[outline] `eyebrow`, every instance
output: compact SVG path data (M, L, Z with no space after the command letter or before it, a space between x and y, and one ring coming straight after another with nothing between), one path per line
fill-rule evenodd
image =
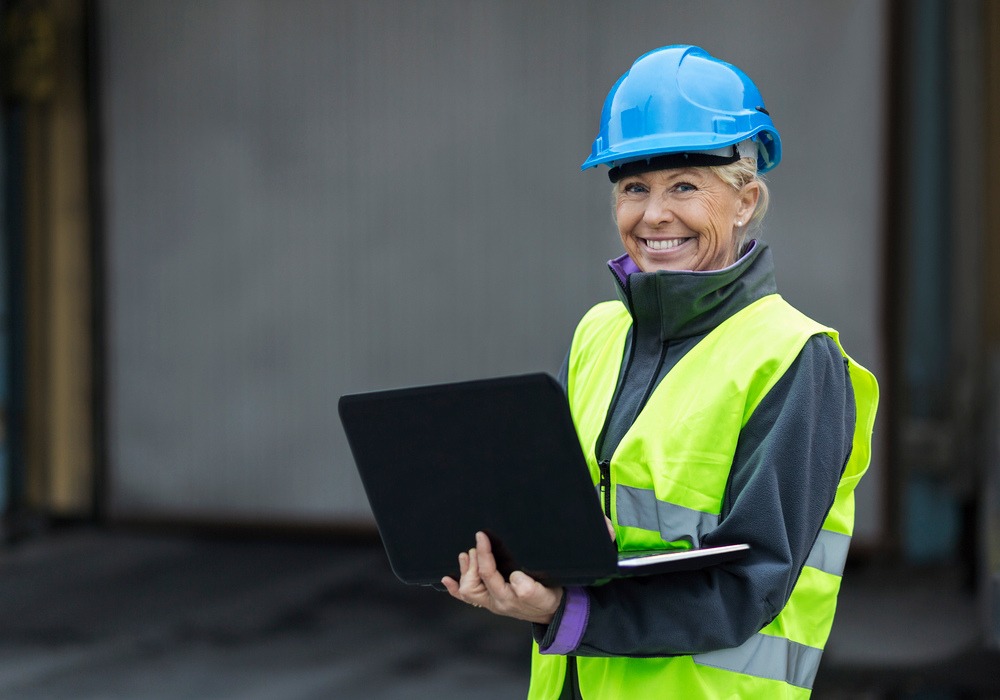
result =
M671 169L668 171L653 171L627 176L620 180L621 185L637 182L647 183L655 179L670 183L674 183L679 180L704 180L705 174L700 172L701 168L695 167L686 167L684 168ZM668 174L664 176L654 176L654 173L667 172Z

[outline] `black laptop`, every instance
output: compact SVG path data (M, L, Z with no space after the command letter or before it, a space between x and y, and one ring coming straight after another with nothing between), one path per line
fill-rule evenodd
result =
M457 554L474 546L477 530L489 534L500 571L506 576L519 569L545 584L589 584L613 577L691 570L744 557L749 546L742 544L700 549L619 554L608 533L598 496L589 474L562 387L550 376L542 373L342 396L338 411L393 572L405 583L439 586L443 575L458 576Z

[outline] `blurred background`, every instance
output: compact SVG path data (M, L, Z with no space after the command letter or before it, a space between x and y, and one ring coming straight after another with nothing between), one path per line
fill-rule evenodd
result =
M882 391L872 467L858 490L857 529L834 630L815 697L1000 698L1000 189L988 166L1000 157L1000 0L647 1L549 0L0 0L2 44L0 338L0 696L16 698L310 698L523 697L527 682L527 631L396 582L387 567L335 409L342 393L559 368L576 322L589 305L614 295L605 260L620 254L604 172L578 170L596 133L604 94L638 55L668 43L694 43L745 69L759 86L783 139L783 165L768 176L773 198L763 237L773 246L781 294L813 317L838 329L849 352L878 376Z

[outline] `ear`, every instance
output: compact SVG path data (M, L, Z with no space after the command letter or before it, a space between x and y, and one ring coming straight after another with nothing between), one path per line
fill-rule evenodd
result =
M737 195L736 218L745 222L749 221L755 210L760 196L760 185L755 181L751 181L742 187Z

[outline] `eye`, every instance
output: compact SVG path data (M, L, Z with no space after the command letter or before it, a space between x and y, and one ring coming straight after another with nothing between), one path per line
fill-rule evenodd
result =
M621 191L628 194L643 194L648 192L648 187L640 181L632 181L624 184Z
M687 182L681 182L676 184L675 184L673 189L677 192L682 193L692 192L698 190L695 186Z

